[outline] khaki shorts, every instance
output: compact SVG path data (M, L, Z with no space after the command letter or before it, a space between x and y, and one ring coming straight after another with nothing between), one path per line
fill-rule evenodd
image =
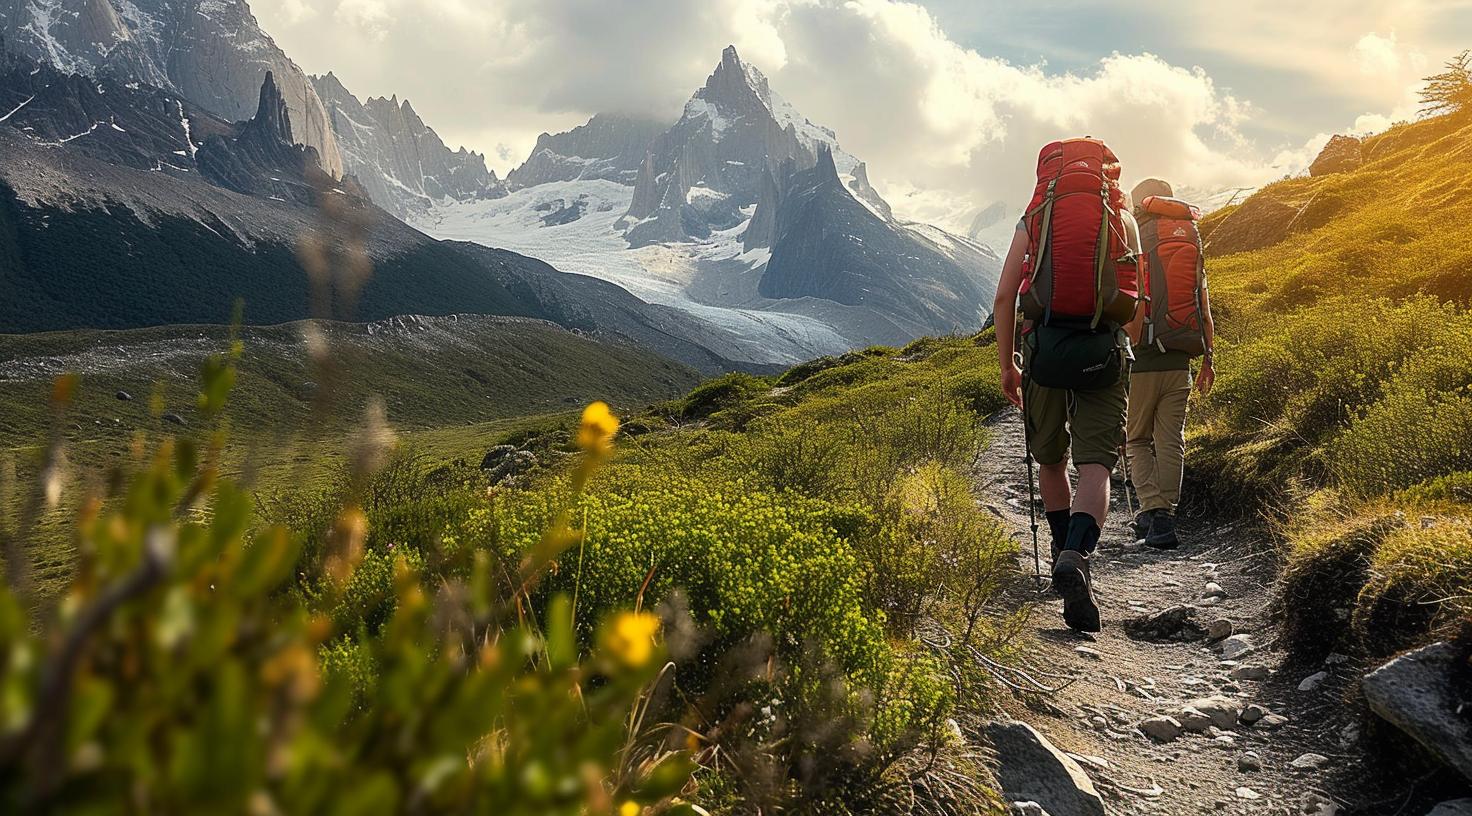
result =
M1024 414L1031 454L1041 465L1055 465L1065 461L1071 451L1074 465L1097 464L1112 470L1118 459L1120 446L1124 444L1128 404L1128 373L1114 387L1093 391L1080 391L1042 387L1025 379Z

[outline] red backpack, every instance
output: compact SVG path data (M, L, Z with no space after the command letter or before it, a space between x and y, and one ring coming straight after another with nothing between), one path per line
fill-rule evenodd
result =
M1087 325L1091 330L1104 323L1120 326L1133 319L1139 299L1137 266L1122 223L1123 194L1119 186L1120 167L1116 155L1102 142L1088 137L1054 142L1044 147L1039 156L1036 188L1024 218L1030 241L1021 294L1022 311L1028 319L1046 325L1055 323Z
M1140 227L1145 276L1144 285L1149 304L1146 313L1141 343L1156 345L1163 350L1181 351L1195 357L1205 352L1205 340L1202 322L1202 293L1204 286L1204 256L1201 236L1197 224L1202 215L1198 209L1179 199L1151 195L1140 202Z

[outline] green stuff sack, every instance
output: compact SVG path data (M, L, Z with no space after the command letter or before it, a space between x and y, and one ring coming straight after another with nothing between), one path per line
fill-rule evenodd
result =
M1128 353L1121 339L1119 329L1108 327L1086 328L1054 325L1036 325L1026 336L1025 341L1028 345L1028 377L1036 384L1051 388L1087 391L1107 389L1115 385L1124 377Z

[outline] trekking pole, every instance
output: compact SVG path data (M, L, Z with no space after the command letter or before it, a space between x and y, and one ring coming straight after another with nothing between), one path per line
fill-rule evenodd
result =
M1136 514L1135 508L1136 506L1132 498L1131 494L1134 487L1130 470L1128 454L1126 449L1121 446L1120 453L1120 461L1122 465L1124 480L1124 489L1127 510L1132 520Z
M1034 460L1031 452L1030 437L1026 415L1024 410L1022 418L1024 435L1025 459L1028 477L1029 498L1028 506L1034 556L1035 576L1035 586L1040 586L1042 582L1038 531L1039 527L1036 510L1036 492L1034 472ZM1025 371L1021 353L1017 352L1013 354L1019 368ZM1026 373L1023 375L1023 390L1025 395L1027 379Z

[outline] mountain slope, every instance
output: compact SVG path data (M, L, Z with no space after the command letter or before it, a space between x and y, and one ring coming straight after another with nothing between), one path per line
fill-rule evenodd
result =
M507 200L440 206L413 221L433 235L517 248L565 268L615 281L641 297L717 323L746 340L750 359L786 364L877 343L903 344L923 334L980 328L1001 264L985 247L929 227L900 222L871 185L865 164L837 147L835 134L807 120L771 88L765 77L729 47L704 85L694 93L679 119L642 148L648 124L602 115L568 133L544 137L526 163L509 177L514 192ZM786 242L779 245L777 228L783 196L795 176L813 169L824 152L838 183L792 204ZM875 249L834 254L834 249L875 241ZM788 260L767 274L766 265L779 251ZM804 229L822 224L827 231L804 236Z
M1293 508L1284 526L1287 561L1283 590L1284 641L1296 654L1313 659L1332 651L1375 660L1431 638L1472 611L1465 592L1472 556L1472 307L1472 115L1460 113L1402 125L1363 140L1363 160L1336 172L1279 181L1205 220L1212 291L1222 348L1216 392L1202 410L1203 423L1193 441L1195 479L1217 503Z
M293 140L316 148L323 168L337 178L343 174L343 162L324 107L304 73L260 27L245 0L11 0L0 4L0 32L14 50L66 72L108 77L157 87L174 93L227 121L245 120L254 113L265 73L274 74L294 123Z
M335 183L315 164L315 151L286 143L290 116L273 81L262 83L256 118L237 126L201 116L184 102L158 90L67 77L12 54L0 79L0 230L0 324L13 331L217 322L230 316L235 298L245 298L247 321L274 324L318 314L371 320L409 313L434 315L471 312L547 319L569 329L627 339L709 371L726 370L737 340L710 325L653 307L604 281L561 273L539 261L483 246L436 242L375 207L349 182ZM299 252L337 258L336 267L313 260L316 280L303 273Z
M512 190L551 182L585 180L606 180L634 184L653 141L664 130L664 123L641 117L613 114L598 114L583 125L559 134L541 134L529 158L508 174L507 183Z
M886 221L852 195L839 177L832 155L824 146L813 169L796 173L785 182L786 190L773 218L772 254L762 274L758 290L763 296L781 299L820 297L850 306L861 306L895 325L893 343L919 335L973 332L984 320L995 291L995 277L983 276L982 270L997 270L997 258L984 248L940 232L907 227ZM758 206L757 221L765 204Z
M474 200L504 196L507 191L494 172L487 169L484 156L462 148L452 152L414 110L407 99L375 97L361 103L332 73L310 79L325 105L343 157L345 171L353 175L376 204L402 217L421 211L443 200Z

